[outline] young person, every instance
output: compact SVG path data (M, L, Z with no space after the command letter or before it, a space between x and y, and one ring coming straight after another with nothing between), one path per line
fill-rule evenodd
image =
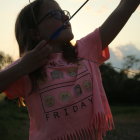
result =
M123 27L129 18L139 5L140 1L138 0L121 0L119 5L104 23L94 31L77 41L75 46L71 46L70 42L73 38L70 22L67 22L70 16L68 11L62 10L56 1L52 0L36 0L23 8L19 14L16 22L15 31L17 41L19 45L20 53L20 59L19 59L2 71L0 73L0 91L4 91L10 99L19 98L23 97L28 109L30 120L30 126L29 139L32 140L102 140L107 131L113 129L114 125L112 115L110 109L102 84L101 75L100 76L99 65L101 64L109 58L109 53L108 46L112 40L113 40ZM61 32L58 37L52 40L48 43L50 36L64 24L64 28Z

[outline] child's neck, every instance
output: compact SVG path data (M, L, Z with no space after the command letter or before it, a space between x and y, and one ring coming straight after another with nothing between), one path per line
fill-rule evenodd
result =
M53 51L54 53L58 53L64 51L62 49L62 45L61 47L57 46L53 46Z
M53 48L53 52L56 53L63 52L63 45L65 44L61 44L57 43L58 44L50 44Z

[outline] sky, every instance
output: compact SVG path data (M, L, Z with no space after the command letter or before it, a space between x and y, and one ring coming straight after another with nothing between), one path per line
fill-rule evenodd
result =
M74 33L74 40L80 39L97 28L103 24L103 23L111 13L118 5L120 1L121 0L89 0L89 1L77 14L71 21L73 33ZM11 55L15 60L17 59L19 55L18 51L18 47L14 34L14 26L16 19L17 15L22 8L27 4L28 4L28 0L4 0L0 6L0 20L1 18L0 27L0 51L4 51L7 54ZM114 56L119 59L121 57L122 59L126 51L121 51L126 49L127 50L127 54L131 54L132 50L134 52L139 52L137 55L140 54L140 41L139 37L140 37L140 7L138 7L136 11L133 14L125 26L115 39L112 42L109 46L114 54L112 57L111 59L114 59ZM71 14L72 14L87 0L57 0L57 1L63 9L69 10ZM122 49L123 46L125 49Z

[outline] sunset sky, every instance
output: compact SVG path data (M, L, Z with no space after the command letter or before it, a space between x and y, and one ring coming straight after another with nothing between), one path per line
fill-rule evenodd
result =
M120 0L89 0L89 1L86 5L71 21L72 26L73 28L73 32L75 36L75 40L79 39L87 34L91 32L96 28L100 26L106 19L117 6L119 4ZM18 58L18 48L14 35L14 26L17 15L21 8L28 4L28 0L4 0L0 5L0 17L1 21L0 25L0 41L1 45L0 47L0 51L4 51L5 53L9 54L16 59ZM117 47L126 46L130 44L140 51L140 21L140 8L138 8L134 14L132 16L128 22L123 29L115 39L110 45L110 47L114 50L118 49L117 48ZM57 1L63 9L65 9L69 10L72 15L85 1L86 0L57 0ZM116 51L116 54L117 52L119 57L119 52ZM131 49L130 52L131 54Z

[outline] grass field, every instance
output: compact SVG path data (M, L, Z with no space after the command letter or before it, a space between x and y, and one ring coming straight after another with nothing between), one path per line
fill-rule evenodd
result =
M27 113L27 109L25 108L19 108L16 103L13 102L15 101L4 101L2 98L4 97L0 97L0 140L28 140L28 139L29 119ZM104 140L140 140L140 106L111 106L112 111L114 118L116 129L108 133Z

